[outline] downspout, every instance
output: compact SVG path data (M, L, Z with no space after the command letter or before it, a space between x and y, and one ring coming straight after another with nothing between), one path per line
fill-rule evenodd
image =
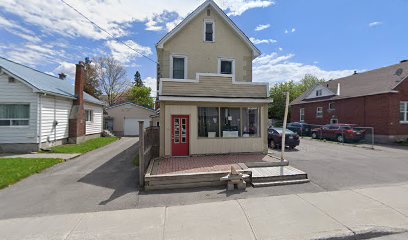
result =
M39 94L39 120L38 118L39 125L38 130L39 128L39 148L42 149L42 96L43 95Z
M54 119L53 123L54 133L54 139L53 144L54 142L53 146L55 144L57 140L56 137L57 137L56 134L57 121L56 118L56 100L57 102L55 95L54 97Z

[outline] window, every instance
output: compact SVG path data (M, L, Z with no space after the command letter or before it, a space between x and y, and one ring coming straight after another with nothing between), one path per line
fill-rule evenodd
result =
M93 122L93 110L85 110L86 120L86 122Z
M29 124L29 117L30 105L28 104L0 104L0 126L28 126Z
M219 137L219 109L215 107L199 107L198 110L198 136L201 137Z
M337 118L333 118L330 120L330 124L338 124L338 119Z
M316 96L322 96L322 89L318 89L320 90L316 90Z
M242 108L242 135L243 137L258 136L259 136L259 130L258 132L259 126L259 117L258 108Z
M240 126L241 122L240 115L240 108L221 108L221 121L222 119L221 125L221 129L222 137L237 137L241 136L241 130Z
M175 79L185 79L187 78L186 73L186 57L180 56L173 56L172 59L172 78Z
M317 107L316 112L316 117L318 118L322 118L323 116L323 108L321 107Z
M335 110L335 104L336 103L333 102L329 103L329 110Z
M401 102L400 105L400 123L408 123L408 102Z
M260 122L260 113L259 108L255 107L236 108L216 107L198 107L198 137L206 137L210 138L221 137L227 138L248 137L258 137L261 135Z
M221 59L220 62L220 74L233 74L233 67L234 61L232 60L225 60Z
M305 121L304 116L305 118L304 108L300 108L300 119L299 117L300 121L300 122L304 122Z
M214 42L214 22L211 20L205 20L204 25L204 41L207 42Z

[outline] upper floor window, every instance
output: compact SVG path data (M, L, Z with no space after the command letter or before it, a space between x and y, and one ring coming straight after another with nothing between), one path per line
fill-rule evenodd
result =
M318 89L320 90L316 90L316 96L322 96L322 89Z
M171 59L171 78L176 79L186 79L187 77L187 58L184 56L172 56Z
M234 60L232 59L219 59L219 73L222 74L234 74Z
M400 123L408 123L408 102L400 102Z
M30 105L28 104L0 104L0 126L27 126L29 125Z
M204 41L209 42L214 42L214 22L211 20L205 20L204 25Z
M316 117L318 118L322 118L323 116L323 108L321 107L317 107L316 112Z
M335 104L336 103L333 102L329 103L329 110L335 110Z

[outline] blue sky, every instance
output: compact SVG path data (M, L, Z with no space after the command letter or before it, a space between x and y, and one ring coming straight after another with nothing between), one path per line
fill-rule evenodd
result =
M298 80L308 73L327 79L342 77L351 74L354 70L363 71L394 64L408 57L406 14L408 7L408 0L308 0L215 0L220 6L252 40L263 53L253 64L253 81L267 81L271 83L292 80ZM86 57L94 57L110 54L127 67L129 81L136 70L140 71L147 84L155 89L156 65L125 47L94 27L79 15L60 1L50 0L1 0L0 5L0 55L49 73L56 74L63 71L73 78L74 64ZM196 0L156 0L152 1L116 0L105 1L101 0L65 0L113 34L150 58L156 59L155 43L203 1Z

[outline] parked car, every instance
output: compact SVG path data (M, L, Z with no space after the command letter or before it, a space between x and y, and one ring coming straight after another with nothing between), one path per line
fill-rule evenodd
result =
M292 122L287 124L287 129L291 130L292 131L297 133L298 135L303 136L310 136L311 134L311 132L312 126L308 124L299 122Z
M335 140L339 142L357 142L363 140L365 137L365 130L360 130L354 129L355 125L351 124L329 124L321 127L312 129L311 131L311 135L313 139L319 138L324 139Z
M268 129L268 142L270 147L275 148L280 147L282 144L282 140L283 128L280 128L272 127ZM286 129L285 134L286 135L285 140L285 145L290 148L292 149L299 145L300 142L298 134L288 129Z

